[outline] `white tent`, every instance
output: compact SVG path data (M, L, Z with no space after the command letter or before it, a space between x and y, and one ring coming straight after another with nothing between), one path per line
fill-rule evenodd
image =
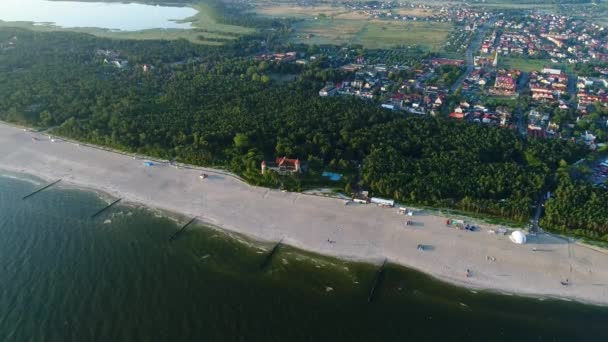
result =
M525 233L519 230L516 230L518 231L514 231L510 236L510 240L514 243L519 244L524 244L526 241L526 237Z

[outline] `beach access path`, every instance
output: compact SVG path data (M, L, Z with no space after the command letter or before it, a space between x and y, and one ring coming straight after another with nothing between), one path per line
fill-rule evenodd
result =
M180 167L166 163L143 164L147 160L59 139L52 140L48 135L0 123L0 169L11 172L31 174L49 181L62 179L61 183L101 191L128 201L193 217L222 229L243 234L257 240L269 242L283 239L283 243L309 251L335 257L380 263L384 259L421 271L448 282L472 288L527 295L565 298L600 304L608 304L608 255L602 251L576 244L566 239L542 233L529 238L529 243L522 245L513 244L506 235L488 233L493 226L482 224L476 233L446 227L446 218L429 211L418 211L412 218L398 213L397 208L381 208L377 206L349 203L344 200L251 186L224 171L207 169L208 178L200 180L201 169ZM419 243L431 247L426 250L418 250ZM406 220L414 221L414 225L405 225ZM471 277L465 276L468 268ZM562 285L566 278L569 285Z

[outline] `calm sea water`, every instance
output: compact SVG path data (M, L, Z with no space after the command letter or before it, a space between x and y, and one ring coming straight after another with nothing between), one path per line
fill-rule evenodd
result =
M194 8L180 7L159 6L134 3L117 3L89 2L34 0L0 0L0 21L22 21L38 23L50 23L60 27L68 28L85 27L93 27L116 30L133 31L158 28L175 29L190 29L192 24L175 22L194 16L197 12Z
M117 206L93 220L89 216L107 203L95 194L76 190L52 188L25 200L20 198L42 184L35 180L21 180L0 176L0 341L360 341L608 341L608 309L568 302L531 299L472 292L435 281L417 272L391 266L387 270L374 302L367 304L367 292L376 272L373 266L340 261L312 255L288 248L281 249L267 269L259 269L264 256L258 246L202 226L193 226L171 243L168 237L179 228L178 222L134 206Z

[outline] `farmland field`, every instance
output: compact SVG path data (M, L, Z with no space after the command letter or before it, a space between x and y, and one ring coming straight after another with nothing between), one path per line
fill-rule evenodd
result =
M369 22L358 35L356 42L371 48L378 48L407 45L421 45L426 47L433 51L439 51L445 42L448 34L452 27L450 24L433 22L434 23L420 22Z
M362 11L348 8L341 2L321 2L306 6L291 0L277 1L262 0L255 3L254 13L264 16L302 19L294 25L294 31L290 38L292 42L310 44L360 44L367 48L386 48L419 45L430 51L440 51L452 27L450 23L407 21L379 20ZM432 10L419 8L399 8L392 11L401 16L409 16L426 17L434 14Z
M358 10L349 9L339 4L334 3L330 4L321 4L309 6L303 6L289 0L285 2L267 1L260 1L255 3L255 13L266 16L279 17L306 18L312 18L322 16L338 19L369 19L369 16L362 11ZM391 11L401 16L408 16L427 17L434 14L433 10L417 8L398 8Z
M288 2L284 3L280 2L256 2L255 13L265 16L278 17L305 18L311 18L323 15L330 17L334 17L351 12L353 12L341 6L322 5L314 6L302 6L292 2Z
M295 24L295 32L292 36L292 40L299 43L316 44L360 44L367 48L388 48L392 47L421 45L431 51L439 51L444 43L450 30L452 29L452 25L447 23L410 22L370 20L324 19L320 20L309 20Z

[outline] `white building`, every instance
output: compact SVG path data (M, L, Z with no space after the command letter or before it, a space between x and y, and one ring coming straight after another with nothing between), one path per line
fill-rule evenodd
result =
M319 92L319 96L324 97L330 97L336 94L337 90L334 86L324 86Z
M382 206L393 207L394 205L394 200L382 199L383 198L372 197L370 201L375 204Z

